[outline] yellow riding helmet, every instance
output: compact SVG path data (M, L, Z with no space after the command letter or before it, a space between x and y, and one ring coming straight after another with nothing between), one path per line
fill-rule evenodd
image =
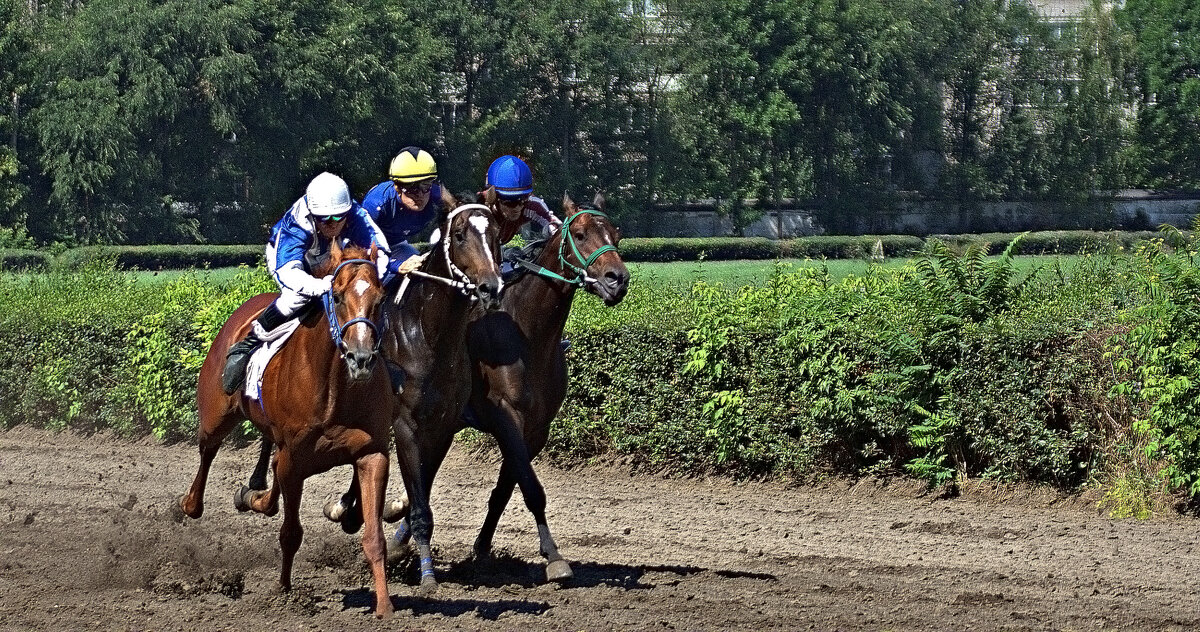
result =
M403 148L391 162L389 168L389 177L394 181L405 183L410 183L437 178L437 167L432 155L426 151L412 146Z

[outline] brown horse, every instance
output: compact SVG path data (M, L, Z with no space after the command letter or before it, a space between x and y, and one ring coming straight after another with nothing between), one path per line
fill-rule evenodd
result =
M335 242L327 268L316 271L317 276L333 275L325 311L308 315L267 367L262 378L262 395L258 403L249 399L241 390L226 396L222 387L222 374L228 349L246 334L255 319L278 295L262 293L248 300L231 315L211 346L198 378L197 397L200 425L198 433L200 467L188 493L180 499L179 507L188 517L199 518L203 512L203 496L210 467L222 441L238 421L249 418L264 435L264 444L277 446L272 487L268 492L254 491L239 499L255 511L274 516L281 492L284 500L284 519L280 532L282 563L279 585L283 590L290 590L292 565L302 539L299 511L304 479L338 465L354 464L356 479L361 481L364 522L362 545L373 575L376 596L375 615L383 619L393 614L384 568L385 546L380 517L387 482L390 405L391 386L386 370L376 370L381 339L378 321L384 294L375 263L376 251L352 247L342 250Z
M477 559L489 555L496 527L516 485L520 485L525 503L535 518L548 581L564 581L574 576L569 565L559 553L545 520L545 493L530 462L547 444L551 420L556 416L566 395L567 373L561 339L576 289L582 287L600 297L609 307L618 304L626 294L630 276L617 250L621 234L603 211L603 197L597 196L594 208L580 208L567 196L562 203L567 217L563 230L548 241L537 262L526 267L536 271L507 286L502 298L502 310L481 314L469 324L467 335L472 371L471 408L479 428L495 436L503 455L503 462L486 518L473 548ZM452 424L438 427L438 438L420 443L421 491L427 495L454 433L466 426L461 418ZM409 534L405 522L389 540L389 549L398 550ZM409 499L427 504L429 499L415 496L409 486ZM342 500L353 498L353 489Z

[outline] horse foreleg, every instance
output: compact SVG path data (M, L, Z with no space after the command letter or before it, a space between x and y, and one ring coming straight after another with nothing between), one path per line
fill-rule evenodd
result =
M263 490L267 489L267 483L266 479L270 463L270 459L274 446L274 442L263 437L260 444L260 453L254 469L248 482L248 488L255 490Z
M356 463L355 479L362 490L360 506L362 510L364 524L362 542L364 553L372 572L376 595L375 617L382 619L392 617L393 609L388 591L384 564L386 553L386 546L383 533L381 516L388 476L388 456L383 453L374 453L359 458Z
M500 500L507 504L507 500L501 487L506 469L520 487L527 508L535 518L540 542L540 551L547 562L546 575L548 581L566 581L574 576L568 562L562 557L550 532L545 515L546 498L544 490L532 467L530 453L523 436L517 432L514 424L497 424L495 433L504 458L501 478L493 495L493 500L500 507L497 511L489 501L489 519L496 511L496 521L503 510ZM511 483L506 493L511 496ZM508 415L512 414L511 409L503 412Z
M274 475L269 490L252 490L243 488L239 504L237 497L234 503L240 507L244 505L248 509L269 516L274 516L278 511L278 502L282 491L281 484L281 470L284 466L280 465L281 455L277 452L273 460Z
M432 513L429 503L429 496L422 473L421 456L416 439L409 423L403 420L398 420L394 425L396 449L401 473L410 502L408 519L412 534L416 542L420 566L420 584L419 593L423 596L430 596L436 592L437 584L432 560L431 541L433 526Z
M284 502L284 519L280 530L281 566L279 585L282 590L291 590L291 573L295 555L302 541L303 531L299 518L299 510L302 493L303 481L296 471L286 450L281 450L276 459L275 474L271 492L281 488Z

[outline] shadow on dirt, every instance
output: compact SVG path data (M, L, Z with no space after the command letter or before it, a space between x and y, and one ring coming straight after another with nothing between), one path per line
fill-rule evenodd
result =
M449 617L456 617L472 613L479 618L494 621L507 613L515 614L538 615L544 614L552 606L545 602L516 599L486 600L480 599L429 599L417 597L391 595L391 601L397 613L409 611L414 615L438 614ZM372 590L364 589L343 592L343 610L363 609L369 611L373 609L375 602Z
M532 561L498 552L494 557L479 559L470 557L450 564L449 569L437 573L440 582L460 585L466 589L512 587L531 589L546 584L544 560ZM561 585L565 588L613 587L628 590L655 588L655 584L644 581L646 573L667 573L679 576L686 576L710 571L704 568L694 566L601 564L588 562L570 562L575 576ZM389 577L400 578L409 585L417 585L419 577L419 568L415 560L408 559L387 569ZM725 577L741 576L733 571L715 571Z

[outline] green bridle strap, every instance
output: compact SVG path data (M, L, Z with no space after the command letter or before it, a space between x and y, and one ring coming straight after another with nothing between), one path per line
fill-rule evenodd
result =
M586 270L598 257L607 252L612 251L616 252L617 248L611 244L607 244L599 248L586 258L582 254L577 246L569 229L574 219L586 214L596 215L612 221L604 212L594 209L581 209L564 222L562 230L563 236L560 242L559 255L560 262L564 268L568 268L575 272L577 276L575 280L566 282L582 285L586 277ZM578 261L582 262L582 266L576 266L568 261L564 253L568 241L574 255Z
M572 279L568 279L556 273L534 263L523 259L516 259L515 263L523 267L540 276L546 277L574 285L582 285L583 282L581 278Z

